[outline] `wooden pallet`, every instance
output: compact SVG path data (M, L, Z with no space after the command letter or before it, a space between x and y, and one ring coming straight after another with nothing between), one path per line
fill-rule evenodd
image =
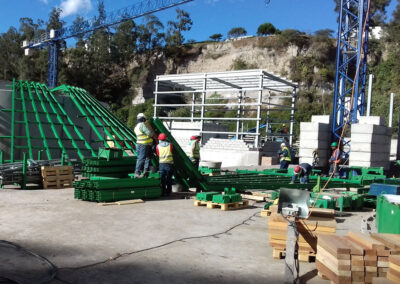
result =
M195 200L194 202L194 206L205 206L210 209L219 208L223 211L232 210L243 208L247 207L249 204L248 200L240 201L242 202L227 203L225 204L215 203L211 201L205 201Z
M262 218L263 217L268 217L272 214L271 210L262 209L260 214Z
M72 187L72 184L74 180L73 170L73 166L44 166L41 168L42 174L43 188L46 189L57 189L61 188Z
M298 260L302 262L309 262L307 263L315 262L316 256L314 252L299 251L298 254ZM275 249L274 247L273 252L273 258L276 259L284 259L285 257L285 249Z

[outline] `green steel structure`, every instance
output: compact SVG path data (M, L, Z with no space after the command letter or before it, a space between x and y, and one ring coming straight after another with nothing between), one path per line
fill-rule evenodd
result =
M9 107L3 107L1 111L2 118L7 126L3 128L0 137L1 150L0 157L0 163L10 163L22 161L23 153L27 154L29 159L43 159L50 160L63 158L68 159L77 159L82 161L86 157L96 157L98 148L112 146L124 150L124 157L130 152L135 153L135 144L136 138L134 132L112 114L109 110L86 91L80 88L65 85L49 90L46 85L34 82L14 80L11 87L12 91L9 100Z

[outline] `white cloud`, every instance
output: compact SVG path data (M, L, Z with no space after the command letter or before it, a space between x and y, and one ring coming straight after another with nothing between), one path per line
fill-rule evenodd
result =
M60 5L60 9L61 8L63 12L62 11L61 17L67 17L67 16L79 13L86 12L92 9L92 5L91 0L63 0ZM49 1L47 0L41 0L44 1Z
M40 0L40 2L45 3L43 4L48 4L49 0Z

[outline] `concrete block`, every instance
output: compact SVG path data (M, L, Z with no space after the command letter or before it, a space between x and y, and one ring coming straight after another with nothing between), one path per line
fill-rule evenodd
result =
M392 128L391 128L384 126L369 124L353 124L351 127L351 134L369 134L382 135L386 135L391 136L392 134Z
M380 144L390 144L391 142L391 137L386 135L365 134L364 134L355 134L351 136L351 141L352 143L357 142L365 143Z
M370 124L379 125L383 126L385 123L385 121L383 117L377 116L368 116L370 117L364 116L359 116L358 119L358 123L361 124Z
M358 142L355 142L351 143L351 151L358 152L380 153L388 153L390 150L390 145L388 144L378 144L366 143Z
M377 153L361 152L351 151L349 160L351 161L376 162L380 162L384 161L385 162L390 160L390 154L389 152L383 153Z
M329 140L330 138L330 132L319 132L305 131L301 131L300 134L300 140L310 140L308 139L317 140Z
M372 162L354 161L349 161L349 166L353 166L368 167L384 167L385 169L386 170L390 168L390 163L389 161L385 162Z
M310 148L314 149L317 148L322 150L325 149L330 149L330 145L329 140L326 139L324 140L301 139L299 143L299 148Z
M398 143L397 139L392 139L391 142L390 152L391 156L396 156L397 152L397 143Z
M331 123L331 116L329 115L313 115L311 118L311 122L315 122L324 123L330 125Z
M218 162L222 162L222 167L248 166L255 166L259 165L260 159L260 151L240 151L217 149L208 149L202 148L200 152L201 160L211 161Z
M315 132L328 132L330 131L330 127L329 124L324 123L312 122L301 122L300 125L300 132L304 131Z

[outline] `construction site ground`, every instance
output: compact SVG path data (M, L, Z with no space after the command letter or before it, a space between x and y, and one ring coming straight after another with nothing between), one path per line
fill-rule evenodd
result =
M257 203L245 209L229 211L193 206L193 199L184 199L181 193L166 199L150 200L140 204L117 206L100 206L95 203L74 200L72 188L55 190L24 190L6 189L0 190L0 215L1 239L15 243L48 259L58 268L57 277L51 283L210 283L281 283L284 278L284 260L274 260L268 241L267 219L260 217L259 213L264 203ZM338 218L337 234L347 234L348 229L359 231L363 212L352 212ZM307 283L330 283L318 278L314 263L300 263L300 272L303 278L312 279ZM38 269L28 262L11 272L23 277L25 273L46 273L46 266ZM0 253L0 275L9 268L13 255Z

